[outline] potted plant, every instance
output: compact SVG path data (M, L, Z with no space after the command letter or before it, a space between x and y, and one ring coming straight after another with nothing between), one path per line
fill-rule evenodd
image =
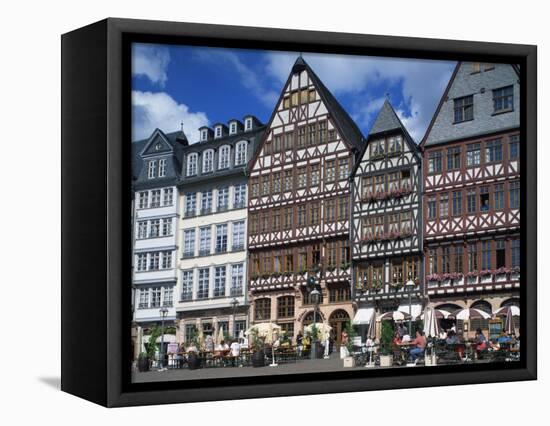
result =
M251 332L253 354L252 352L251 358L253 367L257 368L265 366L265 352L263 347L263 343L262 339L258 336L258 332L256 328L253 328Z
M348 356L343 359L343 363L344 367L355 367L355 360L352 355L354 348L354 340L357 335L357 333L351 321L348 321L345 327L345 329L348 335L348 339L346 345Z
M150 368L148 354L145 352L141 352L138 357L138 368L139 372L145 372L149 371L149 366Z
M393 363L393 330L390 321L382 321L381 327L380 348L380 367L391 367Z

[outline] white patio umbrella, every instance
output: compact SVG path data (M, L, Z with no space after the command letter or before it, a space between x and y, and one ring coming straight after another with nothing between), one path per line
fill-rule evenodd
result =
M371 317L369 321L369 326L367 332L367 337L374 339L376 335L376 315L374 311L373 310Z
M333 329L328 324L322 323L315 323L315 326L318 332L318 334L317 338L323 338L323 336L327 333L331 333L329 332ZM313 328L313 324L308 324L303 330L307 333L311 333Z
M451 313L445 310L435 309L433 309L433 312L437 320L443 319L447 319L451 314ZM424 320L424 315L425 311L420 315L420 319Z
M505 325L504 329L507 334L510 335L514 333L515 331L512 310L508 308L505 321Z
M387 312L378 317L378 321L391 320L397 321L401 321L408 320L411 316L407 313L400 311L390 311L392 312Z
M439 326L435 311L432 307L427 307L423 313L424 325L424 332L427 337L437 337L439 333Z
M453 314L449 317L459 320L483 319L487 319L491 318L491 315L479 309L473 308L466 308L464 309L460 309L452 313Z
M222 341L223 339L224 341L223 327L219 326L221 327L218 327L218 331L216 335L215 340L216 345L220 345Z
M280 331L281 327L275 323L267 322L265 323L259 323L252 326L244 333L248 336L254 332L258 333L258 337L267 337L268 333L273 333L274 330Z
M512 316L520 316L520 310L519 306L511 305L509 306L502 307L498 309L494 312L495 317L496 316L506 316L510 310Z

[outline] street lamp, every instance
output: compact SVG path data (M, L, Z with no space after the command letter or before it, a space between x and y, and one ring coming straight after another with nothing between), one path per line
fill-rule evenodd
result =
M409 323L408 330L409 336L411 335L412 331L412 292L415 286L415 282L410 279L406 282L405 286L408 292L409 298Z
M320 297L321 293L315 288L310 292L310 299L314 304L313 320L313 324L312 328L316 328L316 314L318 307ZM315 359L316 357L316 336L312 336L311 351L311 359Z
M237 298L233 298L233 299L231 302L231 304L233 308L233 336L235 339L237 338L236 333L236 310L239 303L239 302Z
M165 317L166 317L168 313L168 309L167 308L163 306L159 311L161 315L161 346L159 352L160 359L159 362L159 370L160 372L163 368L164 360L163 352L164 348L164 325ZM153 344L155 343L154 341Z

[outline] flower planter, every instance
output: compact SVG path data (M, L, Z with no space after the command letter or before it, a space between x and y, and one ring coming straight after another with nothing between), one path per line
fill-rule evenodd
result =
M425 366L436 366L437 364L437 359L435 353L430 355L426 354L425 357Z
M380 366L383 367L391 367L393 364L393 355L380 355Z
M201 361L197 354L193 352L191 352L188 356L188 368L191 370L195 370L200 368L201 366Z
M143 357L138 359L138 368L139 372L145 372L149 371L150 367L149 359L147 358L143 358Z
M352 357L347 357L343 358L343 367L346 368L351 368L355 367L355 359Z
M259 351L254 352L251 357L252 362L252 366L256 368L263 367L265 366L265 355L263 350L259 350Z

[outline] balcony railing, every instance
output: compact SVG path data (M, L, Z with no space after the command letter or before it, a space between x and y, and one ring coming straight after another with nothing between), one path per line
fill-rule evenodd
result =
M230 290L230 296L233 297L242 296L243 294L243 288L241 287L232 287Z
M181 301L188 301L193 299L193 294L190 290L189 292L182 292L181 295Z

